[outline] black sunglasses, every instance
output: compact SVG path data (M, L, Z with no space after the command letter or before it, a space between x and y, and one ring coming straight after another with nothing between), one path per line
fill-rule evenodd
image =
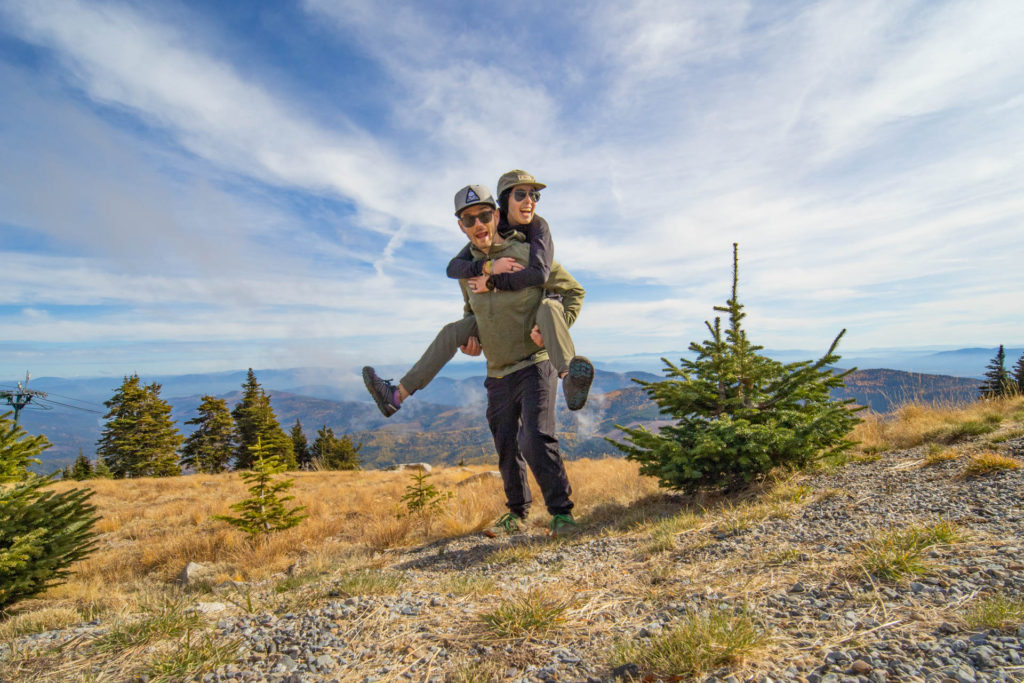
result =
M537 190L530 190L516 189L513 193L514 200L518 202L524 201L528 195L535 204L540 201L540 192Z
M481 224L485 224L490 223L494 212L493 210L487 210L474 215L465 215L459 218L461 223L465 228L470 228L479 220Z

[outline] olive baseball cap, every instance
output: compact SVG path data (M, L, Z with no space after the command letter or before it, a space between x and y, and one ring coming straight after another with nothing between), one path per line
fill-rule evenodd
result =
M537 181L532 175L522 170L516 169L505 173L499 179L497 185L497 193L499 197L507 190L518 185L530 185L539 190L544 189L546 185Z
M497 209L497 205L489 190L484 185L473 184L462 188L456 193L454 198L455 212L457 218L463 210L468 207L480 204L486 204Z

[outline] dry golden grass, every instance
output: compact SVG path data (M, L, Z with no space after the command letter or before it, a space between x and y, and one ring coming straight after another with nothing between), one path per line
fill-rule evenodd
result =
M1011 419L1019 420L1024 410L1024 397L1016 396L980 401L965 405L913 402L904 404L891 414L862 413L863 421L855 427L851 436L859 445L861 452L872 452L895 448L909 448L929 442L938 443L952 443L960 439L983 434L998 435L1004 423Z
M983 452L972 455L963 473L965 477L980 476L994 472L1005 470L1020 469L1022 465L1020 461L1014 458L996 453L988 452Z
M372 554L392 548L475 532L485 527L506 510L500 481L485 478L459 487L457 483L489 467L436 468L429 481L437 487L455 493L440 513L426 518L407 514L399 500L411 481L409 473L376 471L354 472L300 472L287 475L295 479L293 504L303 505L310 516L297 527L273 535L252 547L243 533L211 517L231 513L229 506L247 496L246 486L237 474L53 483L52 488L59 491L85 485L95 492L93 499L100 513L98 550L74 566L70 579L14 610L54 615L47 620L60 625L74 613L82 619L136 611L141 603L170 589L177 574L191 560L214 568L213 582L263 580L298 562L304 572L348 571L373 565ZM606 514L609 506L622 510L644 498L659 494L655 480L640 476L636 464L617 459L567 462L578 516ZM544 514L534 514L533 524L545 524ZM534 482L534 498L542 511L541 496Z

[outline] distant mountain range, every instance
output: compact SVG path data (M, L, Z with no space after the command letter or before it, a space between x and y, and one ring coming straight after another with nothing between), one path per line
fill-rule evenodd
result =
M332 428L336 434L349 434L361 444L364 467L378 467L400 462L458 463L493 458L493 447L484 417L486 399L482 376L436 378L428 388L420 392L390 419L385 419L370 401L359 377L328 369L257 370L257 378L271 396L274 411L286 431L300 418L310 442L323 424ZM641 371L618 373L598 369L588 406L580 412L568 412L559 401L558 428L563 450L567 458L619 455L619 451L604 438L622 434L614 426L643 424L653 427L666 422L635 380L658 381L663 376ZM88 412L58 405L48 411L25 409L20 422L32 434L45 434L54 446L44 453L40 471L49 472L71 463L80 451L92 458L103 424L103 404L121 383L120 378L69 379L43 378L32 380L31 387L48 392L54 400L94 411ZM979 381L975 379L880 369L856 371L847 377L845 390L836 393L836 398L852 398L880 413L909 400L957 403L975 398ZM145 383L156 381L162 385L161 395L172 405L174 418L183 434L192 427L183 423L195 416L202 395L210 393L225 398L232 407L239 399L246 371L142 379ZM347 398L354 383L356 400Z

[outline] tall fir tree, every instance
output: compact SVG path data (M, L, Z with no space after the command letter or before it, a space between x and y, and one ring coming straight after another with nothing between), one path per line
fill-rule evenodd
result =
M17 424L10 418L11 412L0 414L0 483L24 480L28 475L28 465L41 463L37 455L50 446L44 435L30 436Z
M1013 380L1016 386L1016 391L1018 395L1024 395L1024 352L1022 354L1014 366L1013 371Z
M232 412L235 423L235 469L251 469L253 465L253 447L260 442L267 455L278 457L286 469L293 470L297 468L295 460L292 441L281 427L272 409L270 399L257 380L252 368L249 368L246 382L242 386L244 395Z
M979 388L979 393L982 398L991 398L1005 395L1010 387L1011 379L1009 374L1005 366L1005 353L1003 345L999 345L996 356L992 359L987 367L983 384Z
M111 399L105 402L109 410L105 417L107 421L100 438L97 451L115 478L155 476L172 476L181 474L176 451L182 442L182 437L173 423L170 405L159 396L161 386L155 382L144 387L136 373L126 377Z
M311 461L310 447L299 418L296 418L295 424L291 428L290 435L292 440L294 456L299 469L309 469Z
M233 455L233 440L234 425L232 417L227 408L226 400L205 394L198 409L198 415L184 424L197 425L196 429L185 441L181 451L181 466L201 473L212 474L226 471Z
M825 355L818 360L783 364L758 353L763 348L750 342L741 324L746 315L738 299L738 247L734 243L732 295L725 305L713 309L728 315L729 326L723 331L720 317L706 324L712 339L689 345L696 360L681 359L679 367L665 359L667 379L659 382L639 382L664 414L673 416L675 422L653 433L642 427L636 429L619 427L627 436L627 444L612 442L632 460L641 463L641 473L656 477L663 487L691 492L703 487L735 488L775 468L797 469L824 455L839 453L853 444L845 437L858 421L849 401L833 401L830 390L843 386L843 379L851 370L837 374L830 368L840 359L835 350L845 330L835 338Z
M0 486L0 612L21 599L37 594L65 578L71 564L91 552L95 546L94 525L98 519L95 506L88 502L93 493L87 489L72 489L59 493L45 488L52 478L28 473L14 483ZM27 435L3 414L0 418L0 435L10 435L12 438L0 438L0 463L38 461L37 457L49 444L44 437Z
M333 470L356 470L361 468L358 453L363 444L355 445L347 434L340 438L336 437L332 429L324 425L317 431L317 436L310 449L313 466L318 469Z

